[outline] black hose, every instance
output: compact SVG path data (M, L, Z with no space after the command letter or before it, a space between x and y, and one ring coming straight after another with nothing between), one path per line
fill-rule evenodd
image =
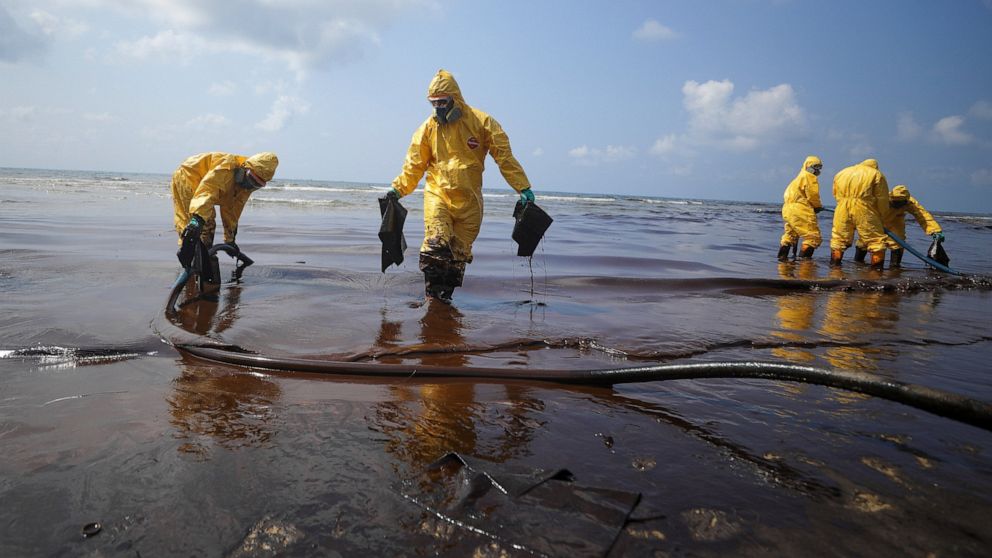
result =
M992 432L992 405L937 389L880 378L861 372L831 370L790 364L759 362L722 362L687 364L676 364L592 370L433 366L351 362L285 357L267 357L233 346L173 343L178 350L204 360L259 369L341 375L355 375L377 377L477 378L481 379L546 381L571 384L607 385L673 380L716 378L748 378L778 380L820 385L852 391L886 399L987 430ZM166 304L166 318L175 315L176 301L194 270L187 268L177 278ZM230 245L222 244L211 248L210 255L221 249L244 264L235 273L236 278L253 261Z
M341 375L355 375L379 377L448 377L511 380L531 380L590 385L609 385L674 380L714 378L749 378L778 380L821 385L862 393L900 403L987 430L992 431L992 405L938 389L879 378L865 373L833 370L787 364L759 362L722 362L691 364L676 364L596 370L554 369L513 369L509 368L428 366L345 362L285 357L272 357L222 348L190 345L177 345L177 349L204 360L261 369Z

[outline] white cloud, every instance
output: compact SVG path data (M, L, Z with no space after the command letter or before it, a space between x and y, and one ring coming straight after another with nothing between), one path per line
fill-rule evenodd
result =
M984 168L986 169L980 169L972 173L970 178L973 185L979 186L992 187L992 169Z
M0 62L15 63L37 58L47 50L50 41L32 20L21 26L4 4L0 2Z
M229 53L244 54L284 65L301 80L311 71L363 58L368 50L377 48L380 43L379 31L409 12L438 9L435 0L342 0L322 2L314 0L247 0L238 6L236 15L232 14L230 2L226 0L134 0L128 4L107 0L90 0L145 17L162 26L156 34L120 44L117 52L124 53L132 44L142 56L150 56L157 49L171 57L176 53L188 54L190 50L212 53Z
M911 141L921 136L922 132L922 127L916 122L912 113L907 112L899 115L897 119L897 140L905 142Z
M180 34L170 29L157 33L156 35L143 37L135 41L122 41L115 44L114 48L117 55L122 58L130 58L141 61L152 58L156 58L186 64L193 60L196 55L216 50L211 48L209 43L199 37L187 34Z
M673 152L676 147L676 138L675 134L669 134L661 138L657 139L650 149L650 153L654 155L661 156L667 155Z
M962 130L965 120L962 116L952 115L941 119L935 123L931 132L931 137L938 142L950 145L962 145L967 144L973 141L973 136Z
M203 129L215 127L227 126L230 122L225 116L210 113L197 116L184 123L187 128L198 129Z
M22 122L33 120L38 113L37 107L33 106L16 106L9 109L4 109L0 108L0 117L9 118L10 120Z
M537 157L543 156L544 152L544 149L540 147L533 149L532 156Z
M603 163L612 163L631 159L636 156L637 151L635 147L607 145L605 148L591 148L586 145L582 145L568 151L568 155L574 159L578 164L586 166L594 166Z
M805 132L806 125L804 110L797 104L792 86L784 83L765 90L754 90L742 97L733 98L734 84L728 80L718 81L711 80L701 84L695 81L687 81L683 87L683 104L689 115L689 139L700 144L712 144L726 149L742 151L753 149L764 142L777 141L800 135Z
M102 113L85 113L82 115L83 119L90 121L104 122L113 120L113 118L107 111Z
M213 83L208 87L208 94L220 97L233 95L236 91L237 87L235 83L229 80L224 80L226 81Z
M275 101L269 113L265 119L255 124L256 128L264 131L273 132L283 129L287 123L294 115L307 113L310 107L309 103L299 98L286 95L280 95Z
M653 19L647 20L636 30L631 34L636 40L647 42L653 42L665 40L669 40L677 38L678 34L670 28Z
M992 119L992 103L984 100L981 100L972 105L969 111L969 115L975 118L986 120Z
M78 37L87 31L88 27L85 23L71 19L57 17L48 12L36 9L31 12L28 17L36 24L41 32L47 36L51 37L58 36L62 38L72 39Z

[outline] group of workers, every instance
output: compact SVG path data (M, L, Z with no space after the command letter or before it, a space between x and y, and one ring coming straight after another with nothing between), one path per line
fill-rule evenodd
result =
M400 173L394 180L387 196L398 199L413 192L426 172L424 199L425 236L420 249L419 269L423 272L426 297L449 302L455 288L462 285L466 265L472 262L472 246L479 233L483 215L482 178L486 154L492 155L507 183L520 195L522 204L533 202L535 198L524 170L511 151L509 140L499 123L488 114L467 104L454 77L442 68L431 81L426 94L434 112L415 130ZM175 212L174 221L180 244L180 261L186 265L191 255L182 253L194 238L211 247L215 230L215 205L220 207L225 242L237 250L236 240L239 218L251 194L272 180L279 162L275 153L263 152L248 157L212 151L187 158L174 173L171 186ZM883 266L886 247L892 250L890 265L899 266L903 250L884 230L905 238L905 213L910 212L929 235L943 239L941 228L902 184L889 191L885 177L873 158L841 170L834 178L833 194L837 202L830 245L832 264L839 264L845 250L851 246L857 231L856 260L863 261L869 253L872 266ZM816 214L822 211L818 179L823 166L819 158L811 155L785 191L782 213L786 225L777 257L787 261L790 251L797 251L800 258L810 258L822 241Z
M844 168L835 175L833 183L833 195L836 201L830 243L832 265L840 265L845 251L854 243L855 231L858 237L855 246L855 260L862 263L870 255L870 266L882 268L887 248L891 250L890 267L900 267L904 248L889 234L905 239L905 215L910 212L925 232L936 240L943 240L944 236L940 226L931 215L911 194L905 185L897 185L891 190L875 159L866 159L860 163ZM804 162L802 169L785 190L782 214L785 223L778 254L778 260L788 261L790 251L796 251L800 258L811 258L815 249L821 245L822 239L816 215L824 209L820 198L818 177L824 167L819 157L809 155ZM800 238L803 243L799 251Z
M425 236L421 246L419 266L424 275L425 293L428 298L449 302L455 288L462 285L466 265L472 262L472 247L480 231L483 214L482 179L486 154L492 155L506 181L519 195L523 204L534 202L535 197L523 168L513 155L507 135L497 121L486 113L467 104L454 77L442 68L430 82L427 97L434 112L415 131L402 168L387 195L397 199L412 193L425 173L424 212ZM173 174L172 185L176 227L181 248L197 237L208 247L212 245L215 228L215 205L220 207L225 242L237 250L236 239L238 220L250 195L273 178L278 162L276 154L265 152L248 157L216 152L196 155L185 160ZM184 256L180 248L180 262L189 261L189 255Z

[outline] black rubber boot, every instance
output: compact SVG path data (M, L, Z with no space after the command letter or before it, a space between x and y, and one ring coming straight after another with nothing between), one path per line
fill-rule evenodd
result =
M804 245L799 257L805 259L811 259L815 250L815 247Z
M462 280L465 266L464 262L454 262L449 249L443 249L428 253L421 253L419 265L424 274L425 282L425 295L429 298L436 299L446 303L450 303L455 288L462 285Z
M890 258L890 267L901 267L901 262L903 255L905 249L901 249L892 250Z
M792 244L789 244L780 246L777 257L779 261L788 261L789 257L789 253L792 248Z
M842 264L843 250L832 250L831 255L830 266L841 266Z
M858 247L855 247L854 261L861 263L865 263L866 257L868 253L867 249Z

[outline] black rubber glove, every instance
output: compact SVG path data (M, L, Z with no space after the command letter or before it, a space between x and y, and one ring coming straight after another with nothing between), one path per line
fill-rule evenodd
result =
M387 192L386 197L387 199L391 199L394 201L398 201L400 197L398 192L393 188L392 188Z
M204 224L204 220L199 216L194 214L191 218L190 221L184 230L182 234L183 239L185 240L189 238L198 238L202 231Z
M814 209L814 213L817 214L824 210L822 206L820 207L815 207Z

